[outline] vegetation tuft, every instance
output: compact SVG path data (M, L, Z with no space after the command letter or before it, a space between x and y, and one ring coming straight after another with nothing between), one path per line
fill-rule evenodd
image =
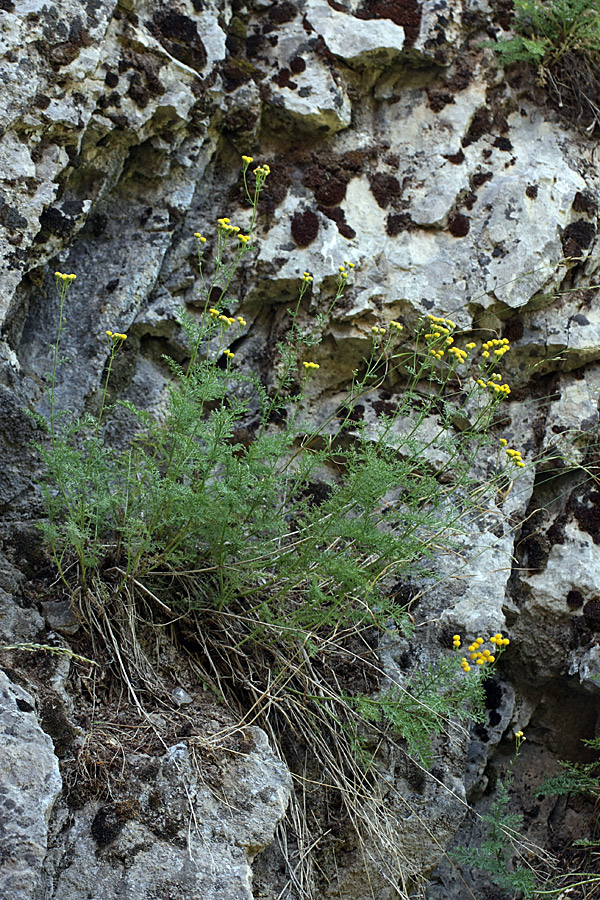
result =
M504 67L519 62L533 66L540 82L556 106L568 119L581 125L591 134L600 123L600 0L514 0L513 37L499 39L495 47L501 63Z
M159 422L128 401L115 404L130 417L131 441L119 450L106 440L110 376L127 335L106 331L108 363L97 416L75 417L55 406L55 387L67 303L74 276L56 273L60 299L60 321L50 381L49 416L36 416L47 437L38 446L46 470L41 487L48 512L44 532L54 563L100 653L103 647L140 710L151 696L170 702L144 629L171 624L191 657L199 680L234 710L243 724L259 724L291 765L297 788L289 815L296 837L296 856L289 859L290 885L302 881L303 896L317 896L318 874L310 868L311 829L304 792L318 768L320 782L337 795L345 818L395 884L410 885L410 861L397 858L392 838L398 823L377 799L386 785L377 761L384 746L413 759L422 771L432 763L432 742L439 734L465 741L465 723L481 716L482 684L509 640L495 634L487 651L481 637L463 651L460 635L439 659L417 660L402 676L383 669L377 652L381 639L401 641L414 627L408 611L396 602L395 584L419 571L486 506L489 495L506 487L526 465L519 451L488 435L497 407L511 391L498 370L509 341L493 338L481 346L466 340L452 320L430 315L409 335L398 320L373 325L363 366L355 371L344 402L316 428L308 425L308 389L319 376L318 343L355 267L347 261L340 265L332 298L307 329L300 314L311 301L312 275L302 275L285 338L276 346L276 384L269 389L230 347L248 326L230 290L245 255L253 249L258 202L270 170L243 157L243 172L250 208L244 233L226 218L218 221L210 260L205 236L196 233L201 296L193 310L180 318L189 348L185 362L166 359L173 377L166 412ZM355 413L360 399L393 377L400 386L396 404L367 425ZM479 452L493 443L498 453L496 468L483 487L471 474Z

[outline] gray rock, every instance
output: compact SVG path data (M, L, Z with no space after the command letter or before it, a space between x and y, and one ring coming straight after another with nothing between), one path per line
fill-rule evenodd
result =
M0 757L0 827L2 834L2 859L0 863L0 894L4 900L31 900L40 882L42 866L47 851L48 822L54 803L61 790L62 782L51 740L40 728L36 717L34 700L26 691L10 682L0 671L0 740L3 748Z
M151 760L143 757L136 758L139 774L129 787L139 813L128 819L115 805L87 804L67 834L57 835L57 845L61 852L52 854L58 864L55 872L49 872L52 900L137 900L141 897L164 896L175 899L201 896L209 900L252 900L252 859L272 841L275 828L285 813L291 789L291 778L285 765L274 756L262 731L257 728L246 729L249 750L231 756L224 766L218 792L205 783L185 744L171 746L160 762L157 776L150 784L143 774Z

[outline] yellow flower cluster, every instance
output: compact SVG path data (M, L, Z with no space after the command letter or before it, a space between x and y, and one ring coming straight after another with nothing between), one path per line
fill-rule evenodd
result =
M194 235L200 243L206 243L206 237L204 237L201 233L197 232Z
M56 278L64 283L70 283L78 277L74 274L65 274L57 271L54 273Z
M390 328L397 329L395 330L399 331L403 330L403 325L399 322L395 320L393 320L389 322Z
M510 349L510 345L508 339L504 338L502 339L494 339L487 342L482 345L482 357L486 358L490 358L490 350L497 358L501 358Z
M514 463L518 467L525 467L526 464L523 461L521 452L511 448L507 447L505 451L510 461Z
M122 333L116 333L108 330L104 333L106 333L107 337L113 341L117 341L119 340L124 341L127 339L127 335Z
M466 349L471 350L476 348L476 343L474 342L470 342L465 345L466 347Z
M315 369L315 370L320 368L319 364L312 362L305 361L304 360L303 365L307 370L311 369Z
M501 377L497 372L487 381L481 379L477 379L477 384L483 387L489 388L494 392L498 394L503 394L507 395L512 393L508 384L499 384L498 381L501 381Z
M229 359L233 359L235 355L235 354L228 349L224 351L224 355Z
M238 315L237 320L240 326L244 326L247 324L245 319L241 316L239 316Z
M502 633L498 633L489 638L491 644L495 644L498 648L510 645L510 640L503 637Z
M437 317L431 314L428 314L427 318L433 323L452 329L456 329L456 324L452 320L441 317Z
M242 161L244 165L244 168L247 168L253 161L253 157L247 155L243 155L242 157Z
M313 281L313 277L310 273L305 271L302 278L302 282L307 284L312 282Z
M526 740L526 738L523 731L517 731L514 736L517 741L520 742Z
M464 363L468 355L466 351L461 349L457 347L450 347L448 351L450 355L453 354L458 364Z
M383 335L387 332L386 331L385 327L375 326L374 325L371 329L373 335Z
M425 339L433 345L429 350L429 354L438 360L444 358L444 350L449 348L454 342L454 338L451 334L451 331L456 328L456 324L451 320L429 314L427 317L432 327L431 331L425 334ZM457 359L458 355L454 354Z
M217 318L225 327L229 327L231 325L235 324L235 318L226 316L223 314L218 314ZM211 313L212 315L212 310Z
M253 170L256 177L264 180L270 173L270 167L266 164L261 165L263 166L259 166Z
M466 672L471 672L471 666L469 661L480 667L494 663L497 657L493 655L492 651L488 649L480 649L485 642L482 637L477 637L468 648L469 657L463 657L461 661L461 668ZM489 638L490 644L495 645L497 653L501 652L510 642L508 638L504 638L501 633L497 633ZM453 635L453 645L454 649L459 649L460 645L460 635Z
M209 308L209 313L211 317L211 318L215 319L216 318L220 315L220 311L218 309L214 308Z
M246 244L251 240L251 236L249 235L238 234L238 239L242 245Z
M482 651L479 649L484 642L483 638L479 637L468 647L469 653L469 658L477 664L477 665L482 666L488 663L493 663L495 659L490 650L486 649Z
M240 228L236 226L230 225L230 218L224 217L217 220L218 230L226 236L237 234L240 232Z

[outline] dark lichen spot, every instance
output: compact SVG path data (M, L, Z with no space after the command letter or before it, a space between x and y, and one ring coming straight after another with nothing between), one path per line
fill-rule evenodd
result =
M292 237L299 247L306 247L316 239L319 228L319 219L315 212L307 209L304 213L297 212L292 219L291 228Z
M44 210L40 216L40 223L43 234L50 234L59 235L64 237L70 234L75 226L75 220L68 216L63 215L62 211L55 207Z
M304 59L300 56L295 56L290 62L290 68L293 73L297 75L305 71L306 67L306 63Z
M273 25L280 25L285 24L293 20L298 15L298 10L295 4L289 0L284 0L284 2L276 3L270 8L268 15L269 22Z
M538 195L538 185L533 184L529 184L525 190L526 196L530 199L535 200Z
M43 110L47 109L51 102L49 97L41 93L37 93L34 97L32 102L35 107Z
M594 238L596 233L595 225L585 220L581 219L577 221L569 224L562 233L561 238L564 253L566 257L577 257L582 255L582 251L590 245Z
M400 213L396 214L389 214L386 221L386 232L388 236L393 237L401 233L401 232L414 230L416 226L411 217L408 213Z
M575 195L572 205L572 209L576 212L582 212L587 214L590 216L594 216L597 214L598 204L589 191L581 192L578 191Z
M328 207L319 205L318 209L328 218L336 223L339 233L344 237L348 239L353 239L356 235L355 230L346 222L345 213L343 209L339 207Z
M12 233L24 230L28 224L27 219L20 214L18 210L8 204L0 192L0 222L6 229Z
M93 838L99 845L103 846L111 842L119 835L123 828L125 821L123 817L114 806L104 806L99 809L94 818L91 825L91 833Z
M504 152L509 152L513 150L513 146L509 139L502 137L497 137L494 142L494 146L500 150Z
M444 159L446 159L453 164L457 165L463 163L465 159L465 156L461 148L457 153L453 154L445 155Z
M385 209L394 198L398 198L401 193L401 187L398 179L391 175L384 173L376 173L369 178L371 190L379 206Z
M600 598L594 597L589 600L583 607L583 617L588 628L593 631L600 631Z
M573 589L568 592L566 597L566 601L567 605L573 608L580 608L583 606L585 599L582 593L579 590Z
M450 219L448 225L448 229L453 236L458 238L466 236L468 234L470 226L470 221L468 217L461 213L455 213Z
M19 697L20 698L16 698L16 704L19 710L23 712L29 713L34 711L34 707L24 699Z
M428 104L434 113L440 113L446 106L455 102L453 93L450 90L436 87L427 89L427 94Z
M315 198L319 203L328 206L338 206L344 200L346 193L346 181L326 176L315 188L314 192Z
M474 115L468 130L462 141L462 146L466 147L480 139L485 134L489 132L491 125L490 114L487 108L480 108ZM492 153L489 151L488 156Z
M162 10L155 13L149 26L154 35L174 58L197 71L203 70L207 62L207 56L205 48L194 21L181 13L173 10Z
M105 83L109 88L114 88L118 85L119 81L119 77L117 73L110 71L108 71L105 76Z
M226 90L230 92L234 90L241 85L248 82L253 79L259 80L264 77L263 73L255 66L246 60L229 57L222 64L222 72Z
M473 188L477 189L487 182L493 178L493 173L489 171L484 172L475 172L471 178L471 184Z
M292 90L296 90L298 86L296 83L291 80L291 73L290 69L286 68L281 68L278 72L274 77L273 80L277 83L279 87L286 87Z

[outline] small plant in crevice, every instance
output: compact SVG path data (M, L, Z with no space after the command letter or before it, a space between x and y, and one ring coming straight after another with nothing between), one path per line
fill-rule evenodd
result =
M573 795L585 797L594 803L593 824L591 836L576 839L569 849L566 871L549 878L542 896L580 896L590 900L600 894L600 823L597 806L600 795L600 759L596 759L591 762L577 763L559 760L560 770L557 774L545 778L539 788L538 797L551 796L557 797ZM600 751L600 737L588 740L583 739L582 743L593 750Z
M591 133L600 123L599 87L600 83L600 0L515 0L512 24L513 37L499 38L494 48L502 65L507 66L519 62L528 64L535 69L539 81L564 115L581 124Z
M483 681L509 639L495 634L484 651L479 637L460 655L462 639L454 636L454 652L413 671L400 684L381 668L376 649L382 637L411 631L411 617L394 601L393 583L409 576L465 530L467 518L487 514L487 498L526 468L520 452L489 434L496 410L511 391L498 369L510 346L507 339L491 338L481 347L465 338L452 320L429 314L410 335L396 319L372 326L363 365L355 371L343 403L317 427L309 427L306 409L311 381L320 377L319 344L354 268L348 260L339 267L332 296L306 326L313 278L305 271L289 315L287 335L276 346L275 385L268 389L244 358L243 339L247 323L231 290L237 270L254 245L258 202L270 170L243 157L243 174L250 207L244 231L223 216L210 239L196 232L200 298L180 319L189 350L185 362L166 359L172 374L167 410L159 422L128 401L115 403L130 419L131 441L119 450L106 439L110 379L127 335L107 329L107 363L97 416L75 417L55 406L55 385L68 293L75 277L56 273L61 303L47 418L36 416L48 435L38 446L46 470L41 487L47 510L45 537L60 578L99 649L106 647L133 700L140 706L156 695L169 702L144 630L172 622L201 680L233 709L244 724L260 724L279 749L292 743L320 762L326 784L338 793L352 827L378 845L390 878L400 879L390 836L395 828L383 806L374 802L381 777L368 737L414 756L420 766L430 765L432 740L443 734L464 736L464 724L480 715ZM401 386L395 405L367 426L353 415L361 399L393 377ZM471 472L479 453L492 445L498 452L495 468L482 486ZM291 813L298 834L308 827L299 797ZM309 781L295 769L299 794Z
M515 751L505 777L496 783L496 793L491 805L490 812L481 816L481 820L484 824L484 838L476 847L459 846L449 854L459 864L489 873L494 884L506 892L507 896L529 898L537 898L539 884L535 873L530 866L524 865L520 855L519 846L521 842L520 833L523 823L523 815L509 811L511 800L509 791L513 778L513 770L525 737L521 730L515 734Z

